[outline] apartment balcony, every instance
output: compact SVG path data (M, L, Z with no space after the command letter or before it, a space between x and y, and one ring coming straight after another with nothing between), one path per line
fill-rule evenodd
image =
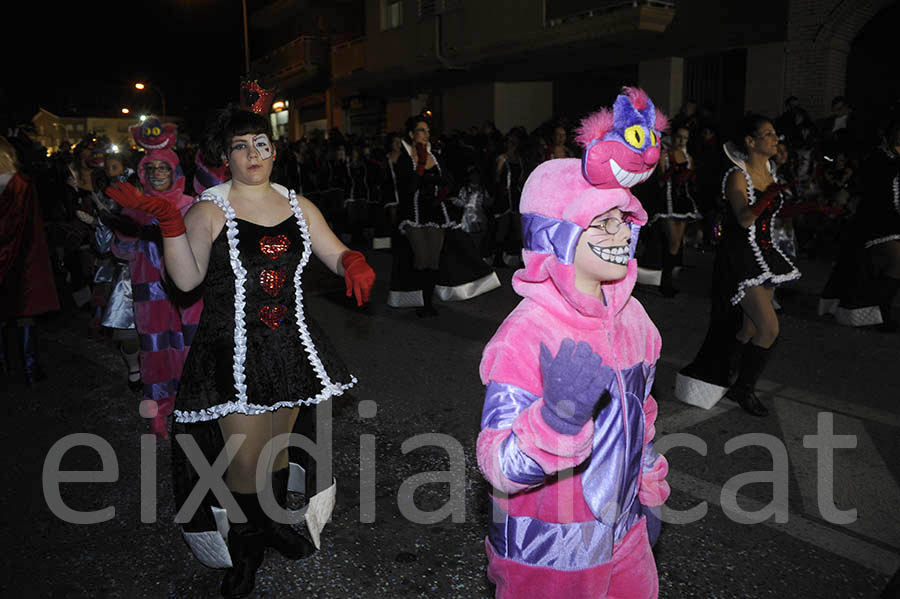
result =
M265 77L283 89L302 84L311 80L320 74L327 65L327 41L324 37L314 36L300 36L276 49L251 63L251 70Z
M545 27L554 28L572 26L577 27L581 26L598 27L610 32L643 31L660 33L665 31L675 16L675 0L545 0Z
M366 66L366 51L367 45L365 37L337 44L331 46L331 71L332 77L335 81L347 78L354 74L365 70Z

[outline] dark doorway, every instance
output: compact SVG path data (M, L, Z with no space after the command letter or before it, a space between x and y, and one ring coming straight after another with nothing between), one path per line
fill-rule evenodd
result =
M876 14L861 30L852 43L847 68L846 96L853 110L853 116L858 124L858 131L870 139L871 145L878 143L877 132L892 118L900 117L898 102L900 95L900 77L897 72L896 35L897 25L900 21L900 3L895 3Z

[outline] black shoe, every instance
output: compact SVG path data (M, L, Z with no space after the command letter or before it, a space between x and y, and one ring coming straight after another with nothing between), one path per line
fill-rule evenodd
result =
M253 590L255 585L255 575L263 560L265 549L264 533L253 525L232 524L228 537L228 547L232 562L232 567L226 571L220 590L223 597L231 599L248 596Z
M233 493L234 497L247 519L246 523L232 523L228 535L228 548L233 566L225 573L220 590L223 597L230 598L245 597L251 593L255 585L255 575L263 560L266 546L264 533L266 517L263 513L256 494Z
M265 529L265 541L267 546L273 548L286 558L295 560L305 558L313 554L316 550L315 546L301 534L294 530L290 524L276 522L268 518ZM282 509L287 509L287 499L289 468L285 468L272 473L273 494L277 505Z
M733 386L724 394L727 398L738 403L742 409L755 416L764 417L768 415L768 410L757 397L754 392L737 386Z

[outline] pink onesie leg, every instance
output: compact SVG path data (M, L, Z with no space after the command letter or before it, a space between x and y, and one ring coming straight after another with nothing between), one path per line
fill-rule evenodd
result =
M502 557L495 552L490 542L486 538L486 550L489 562L487 576L496 586L495 599L520 599L524 597L538 597L545 599L656 599L658 595L658 581L656 567L647 535L645 520L640 519L614 549L611 562L583 570L563 571L542 567L531 566Z
M614 547L612 559L612 572L607 594L608 599L656 599L658 595L658 578L656 565L647 534L646 519L642 518L638 523L633 526L619 544Z

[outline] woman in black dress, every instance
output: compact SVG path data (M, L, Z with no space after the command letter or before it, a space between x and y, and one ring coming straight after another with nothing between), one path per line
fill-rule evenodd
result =
M416 286L422 291L423 306L417 309L418 316L434 316L438 313L433 306L433 296L438 276L445 229L460 227L459 223L452 220L447 210L448 188L446 176L431 151L430 138L431 133L429 121L425 117L413 116L408 119L406 125L406 136L402 141L404 151L398 159L395 172L399 197L398 217L400 230L407 238L413 254L413 268L417 282Z
M688 223L692 221L701 220L702 216L694 200L693 195L696 183L695 165L687 149L690 133L686 126L675 126L672 138L673 142L671 149L661 155L658 165L660 192L659 210L652 218L651 222L660 221L667 241L662 253L662 268L660 290L665 297L672 297L678 293L673 284L673 270L677 263Z
M723 395L736 402L746 411L757 416L765 416L769 412L754 393L755 385L769 359L779 332L779 322L772 302L775 286L801 277L800 272L772 241L771 232L773 222L783 204L782 193L784 186L778 183L768 161L777 152L778 138L771 121L764 117L750 114L743 118L734 141L725 145L726 154L735 165L724 175L723 194L726 206L722 241L718 247L713 275L711 322L705 341L694 361L679 372L675 395L686 402L707 407ZM716 394L710 402L690 395Z
M185 536L197 556L208 565L230 566L220 589L226 598L250 594L267 545L295 560L312 554L315 545L284 523L282 511L272 511L271 492L278 507L285 509L290 477L287 433L298 430L301 409L340 395L357 381L344 368L317 325L306 315L301 286L304 267L313 253L334 273L345 277L348 295L355 294L359 306L368 299L375 275L360 252L350 251L328 227L320 212L309 200L269 181L275 156L266 117L231 107L220 113L209 134L207 156L223 157L232 174L232 180L206 190L182 220L179 213L123 184L111 193L118 203L154 214L160 220L168 277L185 292L203 284L204 310L181 378L175 428L191 435L211 464L223 445L230 460L225 478L231 497L219 499L231 525L213 521L209 497L184 525ZM176 498L181 508L198 477L190 461L175 447ZM307 517L307 524L316 546L319 532ZM227 528L227 548L221 545L223 528ZM302 418L313 417L306 409Z

